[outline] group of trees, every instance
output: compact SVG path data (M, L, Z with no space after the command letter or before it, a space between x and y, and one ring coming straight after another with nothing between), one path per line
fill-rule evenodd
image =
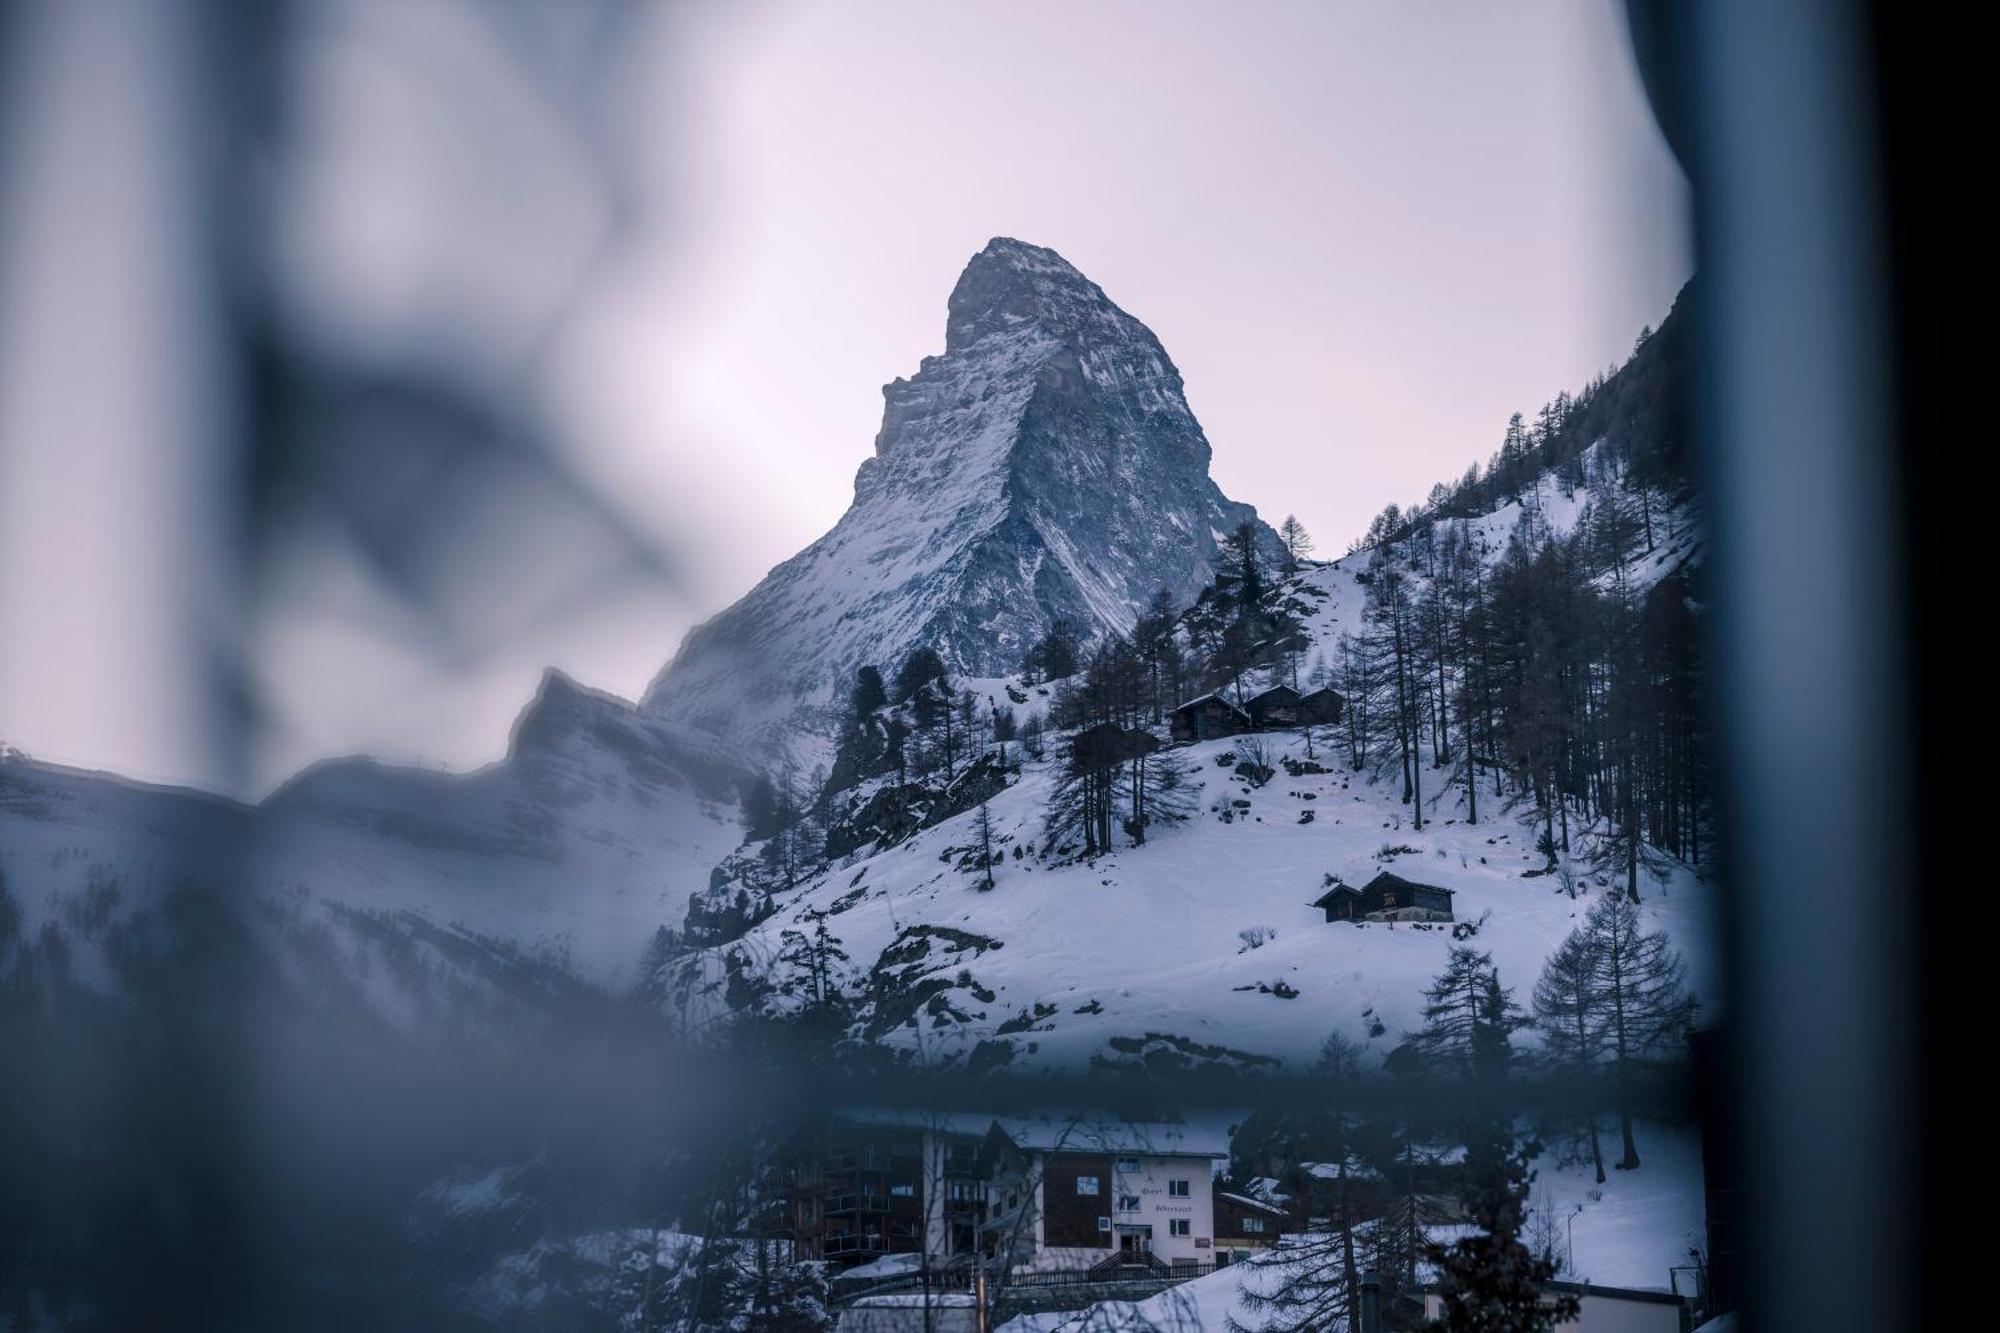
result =
M1112 850L1114 828L1121 828L1133 845L1143 844L1149 825L1186 817L1192 801L1184 767L1146 727L1157 714L1157 694L1146 653L1132 640L1113 635L1100 643L1075 681L1058 695L1050 714L1054 725L1075 731L1067 743L1047 807L1046 822L1051 847L1076 846L1087 859Z
M1534 507L1546 481L1572 492L1585 485L1585 456L1595 445L1598 464L1627 474L1648 490L1682 487L1688 474L1685 450L1686 431L1680 386L1686 383L1688 353L1686 334L1691 287L1657 331L1643 329L1626 364L1595 378L1576 395L1561 393L1537 412L1531 424L1518 412L1510 418L1498 449L1483 467L1475 462L1457 482L1438 483L1422 503L1407 508L1389 505L1350 548L1350 554L1397 541L1437 519L1482 515L1511 500Z
M1622 894L1602 897L1547 961L1534 989L1532 1004L1546 1066L1573 1084L1588 1084L1608 1072L1620 1122L1622 1154L1617 1168L1634 1170L1641 1165L1633 1128L1634 1077L1652 1066L1680 1059L1695 1007L1684 986L1682 962L1664 933L1644 930L1638 909ZM1601 1183L1605 1175L1596 1115L1588 1112L1575 1124Z
M1540 845L1551 869L1572 847L1576 821L1595 829L1594 855L1614 866L1634 899L1648 845L1697 863L1708 846L1709 783L1702 730L1704 676L1694 645L1690 587L1679 573L1645 587L1635 567L1651 548L1642 502L1625 475L1600 475L1576 529L1562 536L1524 517L1495 563L1479 547L1478 530L1459 524L1427 524L1377 546L1368 564L1365 629L1342 640L1323 674L1347 700L1345 739L1353 766L1394 765L1418 828L1448 783L1462 792L1467 820L1478 823L1483 803L1530 800L1541 824ZM1426 800L1426 768L1438 785Z
M1244 675L1259 669L1270 669L1297 682L1297 667L1307 642L1295 611L1266 567L1255 526L1245 521L1225 538L1221 575L1180 619L1187 647L1199 669L1182 668L1179 694L1193 693L1192 685L1229 690L1242 702ZM1293 567L1312 546L1302 526L1291 518L1289 532L1283 536L1287 565Z
M1642 930L1637 909L1621 895L1607 894L1548 963L1536 987L1532 1016L1522 1011L1487 953L1459 943L1425 994L1421 1024L1385 1064L1393 1096L1365 1098L1359 1047L1337 1035L1327 1041L1319 1067L1321 1097L1255 1113L1234 1139L1232 1172L1238 1179L1275 1178L1298 1210L1325 1217L1325 1226L1292 1241L1268 1266L1269 1279L1245 1284L1245 1300L1261 1333L1297 1333L1329 1327L1358 1327L1359 1273L1374 1269L1389 1304L1415 1300L1422 1265L1432 1269L1447 1329L1547 1329L1575 1314L1574 1304L1551 1299L1546 1286L1563 1268L1548 1226L1535 1229L1530 1216L1531 1164L1542 1150L1524 1081L1529 1074L1554 1077L1563 1107L1616 1105L1626 1130L1628 1167L1640 1164L1631 1142L1632 1096L1621 1072L1680 1051L1691 1014L1677 959L1662 936ZM1433 1241L1431 1228L1454 1219L1474 1224L1448 1244ZM1514 1035L1531 1025L1540 1031L1539 1052L1517 1049ZM1595 1127L1595 1113L1584 1110L1559 1128Z
M949 669L934 649L920 645L907 655L896 673L893 692L884 682L879 668L869 664L859 668L842 716L833 767L818 785L813 799L818 801L870 778L894 773L899 785L941 774L947 781L990 744L1013 742L1030 723L1037 738L1041 727L1033 717L1024 725L1009 708L996 709L982 718L979 699L968 689L953 690Z

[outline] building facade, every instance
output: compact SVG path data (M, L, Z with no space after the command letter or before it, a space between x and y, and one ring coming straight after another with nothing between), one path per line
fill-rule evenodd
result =
M789 1155L790 1193L789 1222L795 1256L846 1268L899 1254L923 1254L936 1266L971 1257L977 1251L987 1194L977 1166L983 1136L963 1118L853 1112L835 1116L799 1137Z
M1213 1180L1216 1161L1227 1153L1185 1143L1168 1143L1138 1127L1093 1127L1088 1133L1073 1133L1073 1127L1028 1128L996 1124L988 1137L983 1158L988 1178L983 1253L1006 1260L1017 1273L1086 1270L1122 1258L1142 1264L1184 1267L1214 1263L1216 1239Z

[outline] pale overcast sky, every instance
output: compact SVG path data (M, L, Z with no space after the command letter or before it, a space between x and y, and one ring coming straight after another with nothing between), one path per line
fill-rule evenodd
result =
M619 399L663 428L623 447L694 469L702 508L728 516L734 583L742 583L832 523L879 423L881 385L942 348L944 300L963 262L993 234L1054 246L1157 332L1183 372L1226 490L1276 517L1290 507L1331 545L1345 542L1388 500L1411 500L1496 445L1508 411L1529 408L1623 356L1641 325L1656 322L1690 271L1683 182L1644 105L1615 3L1298 4L812 4L766 7L764 21L708 35L699 90L673 94L694 142L662 135L679 205L663 280L626 293L652 331L620 347Z
M942 350L945 299L963 263L994 234L1053 246L1156 332L1182 371L1224 490L1276 520L1292 510L1334 555L1389 501L1410 502L1496 448L1505 421L1623 358L1642 325L1657 323L1691 270L1684 180L1652 123L1613 0L1508 5L1305 3L767 4L750 21L680 23L659 58L699 77L650 90L662 112L634 116L655 182L670 183L676 224L602 307L598 336L578 339L565 384L581 448L649 520L694 543L699 600L715 610L838 518L880 423L881 385ZM649 650L610 679L633 691L658 664ZM647 140L648 121L681 127Z
M946 298L964 262L996 234L1054 247L1157 333L1182 372L1224 491L1276 520L1293 511L1334 555L1388 502L1408 503L1494 449L1506 420L1618 361L1691 273L1685 184L1646 111L1616 0L1226 3L1222 0L698 0L638 7L613 83L573 59L591 40L588 5L485 10L482 0L331 0L308 9L293 97L304 110L296 182L273 224L288 291L349 346L392 361L405 345L467 358L489 382L518 383L580 469L680 576L671 583L617 585L495 646L440 653L349 566L312 568L252 650L263 728L248 778L227 777L198 755L200 719L147 690L174 614L126 566L157 571L104 497L145 518L147 493L118 451L174 469L138 398L108 387L99 328L81 317L64 263L112 274L95 251L151 256L143 182L91 164L158 160L144 103L103 98L131 23L69 21L19 126L48 126L49 153L15 155L22 216L5 267L20 294L0 346L52 393L0 418L46 469L13 475L14 647L1 653L0 739L53 759L255 793L316 756L360 751L462 767L495 758L544 665L635 697L686 633L836 521L880 423L882 385L942 350ZM68 555L47 528L98 534L96 565ZM138 328L120 310L129 282L101 290L104 329ZM155 624L146 643L106 587L118 585ZM64 151L66 125L90 135L91 153ZM124 0L101 0L87 11L115 21Z

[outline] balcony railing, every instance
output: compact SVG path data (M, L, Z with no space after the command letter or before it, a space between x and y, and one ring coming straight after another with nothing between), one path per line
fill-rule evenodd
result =
M824 1209L825 1215L861 1213L887 1213L890 1209L890 1196L874 1193L847 1193L828 1197Z

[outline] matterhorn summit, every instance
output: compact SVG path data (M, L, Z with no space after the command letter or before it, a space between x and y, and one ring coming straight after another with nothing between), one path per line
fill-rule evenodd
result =
M944 355L926 358L914 376L886 385L883 425L856 478L854 501L832 531L774 570L742 600L695 630L647 693L643 706L683 724L725 733L770 723L832 701L866 663L889 668L915 646L930 645L955 674L990 678L1018 668L1024 651L1059 618L1069 619L1087 640L1126 630L1160 588L1183 606L1213 577L1221 537L1248 520L1276 547L1251 507L1225 498L1209 476L1210 446L1184 397L1181 377L1157 337L1054 250L997 237L969 261L948 300Z

